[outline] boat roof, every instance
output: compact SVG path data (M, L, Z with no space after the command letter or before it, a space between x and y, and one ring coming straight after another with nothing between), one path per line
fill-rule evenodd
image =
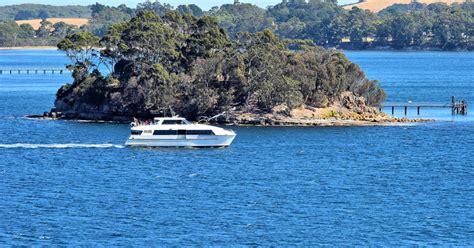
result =
M156 121L167 120L186 120L185 118L181 117L157 117L153 119Z

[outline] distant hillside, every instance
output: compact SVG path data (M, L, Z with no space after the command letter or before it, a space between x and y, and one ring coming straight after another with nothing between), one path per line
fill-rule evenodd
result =
M46 20L50 22L53 24L60 23L58 22L63 22L67 24L72 25L79 27L86 25L89 23L89 19L83 18L49 18ZM42 19L35 19L33 20L21 20L15 21L18 25L25 24L30 24L33 28L33 29L37 30L40 28Z
M441 3L424 4L434 0L421 0L407 4L393 4L396 0L369 0L359 3L359 7L375 3L372 7L374 11L384 10L376 13L358 8L337 5L337 0L281 0L280 4L264 9L249 3L225 4L204 13L197 5L181 5L175 8L167 4L162 4L158 1L146 1L134 8L130 8L125 5L107 6L98 3L86 7L82 7L74 14L68 14L74 7L56 7L44 5L25 5L15 7L18 11L14 18L7 21L0 21L0 47L33 46L55 45L69 34L80 31L87 31L100 38L105 36L113 25L118 35L122 34L121 30L123 23L131 20L139 13L150 11L166 20L175 19L179 12L187 18L192 18L188 14L199 16L207 15L234 39L241 39L243 33L255 33L267 29L271 30L279 37L297 45L301 43L314 44L324 47L333 47L343 49L386 49L437 50L474 50L474 35L472 31L474 26L474 2L470 0L443 0L447 1L467 1L462 3L448 5ZM32 26L38 28L40 19L49 19L55 25L47 25L35 30ZM11 7L0 7L0 10L14 12ZM26 22L18 20L28 20L31 25L18 25ZM77 26L84 26L80 30ZM409 0L397 0L400 2ZM57 23L61 21L67 24ZM62 8L62 12L57 12Z
M395 4L408 4L412 3L412 0L368 0L354 4L344 6L345 9L349 10L353 8L353 7L357 7L361 9L369 10L373 12L378 12L386 8ZM428 4L437 3L447 3L445 4L460 3L465 2L465 0L417 0L418 3Z
M21 5L0 6L0 21L27 20L35 19L56 18L91 18L91 11L90 6L58 6L35 4L19 4Z

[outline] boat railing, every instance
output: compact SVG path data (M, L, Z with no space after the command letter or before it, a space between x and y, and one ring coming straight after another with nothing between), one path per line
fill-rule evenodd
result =
M131 125L132 127L147 126L153 125L157 124L153 121L142 121L136 120L132 122Z

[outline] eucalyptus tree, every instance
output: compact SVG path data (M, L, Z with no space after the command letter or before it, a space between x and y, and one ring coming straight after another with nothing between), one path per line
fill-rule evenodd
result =
M383 91L376 82L368 80L359 68L337 51L323 49L306 40L281 40L269 29L254 33L240 33L235 40L230 39L226 31L219 27L216 18L206 16L199 18L187 14L183 15L176 11L172 11L161 17L150 11L141 11L131 20L113 25L101 40L87 31L68 35L58 45L73 61L71 67L75 80L74 84L64 86L58 91L56 105L60 111L80 113L87 111L99 114L106 112L128 116L133 115L147 117L165 113L171 106L179 114L194 120L202 116L209 116L235 109L245 112L272 113L276 107L283 106L287 114L303 104L318 107L323 107L337 104L343 95L347 93L365 97L367 104L377 106L383 99ZM105 62L114 69L109 75L102 75L98 69L99 62Z
M72 64L67 67L73 71L73 75L76 81L80 81L89 75L93 71L98 69L100 58L100 53L99 49L100 43L100 39L89 32L78 32L71 34L67 35L58 45L58 49L64 52L72 60Z

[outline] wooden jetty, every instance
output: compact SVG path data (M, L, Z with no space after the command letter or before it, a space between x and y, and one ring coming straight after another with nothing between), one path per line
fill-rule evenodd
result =
M14 69L10 68L0 68L0 75L5 74L62 74L69 71L63 68L35 68L31 69L25 68Z
M457 114L464 115L468 115L468 105L465 100L457 101L453 95L450 103L432 102L421 102L417 103L415 102L397 103L395 102L382 104L384 105L380 107L380 111L385 108L391 108L392 115L394 115L397 108L401 108L404 110L404 114L407 115L409 108L417 108L417 113L419 116L422 108L451 108L453 115Z

